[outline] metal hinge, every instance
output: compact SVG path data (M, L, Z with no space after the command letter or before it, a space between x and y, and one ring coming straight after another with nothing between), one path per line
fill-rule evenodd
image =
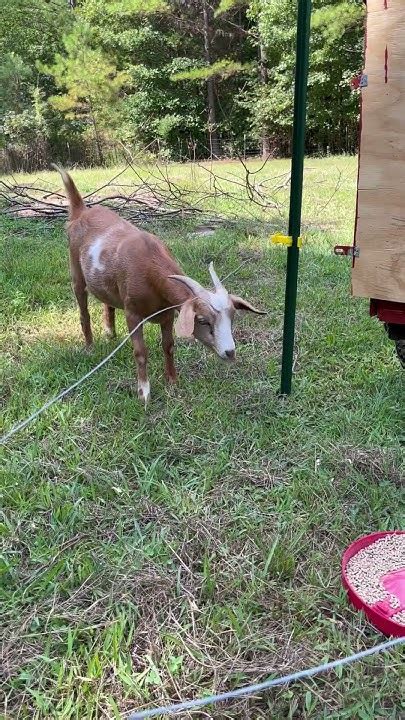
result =
M360 249L356 246L336 245L334 248L334 254L340 256L342 256L359 257L360 253Z

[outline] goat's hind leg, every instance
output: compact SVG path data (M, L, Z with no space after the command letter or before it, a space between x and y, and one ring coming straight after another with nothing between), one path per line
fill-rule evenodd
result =
M115 316L115 308L104 303L103 308L103 325L105 334L108 338L112 339L116 337Z
M88 294L84 278L81 272L72 272L72 284L79 308L81 325L85 340L86 348L90 349L93 342L93 338L90 317L88 310Z
M138 379L138 396L146 405L150 398L150 385L147 372L147 364L148 354L143 335L143 325L133 333L131 337L133 348L134 359L137 365ZM132 332L142 319L134 312L131 309L125 308L125 313L129 332Z

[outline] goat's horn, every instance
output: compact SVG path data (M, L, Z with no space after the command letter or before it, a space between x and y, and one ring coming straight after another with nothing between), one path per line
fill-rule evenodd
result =
M215 288L217 290L223 290L225 289L220 280L214 268L213 263L212 261L209 266L209 272Z
M172 275L168 278L177 281L183 284L192 292L195 297L200 297L206 295L206 290L195 280L187 276L183 275Z

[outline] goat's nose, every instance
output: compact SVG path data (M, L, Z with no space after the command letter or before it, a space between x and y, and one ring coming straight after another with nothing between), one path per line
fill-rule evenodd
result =
M233 350L227 350L225 351L226 357L230 360L234 361L236 356L235 354L235 350L231 349Z

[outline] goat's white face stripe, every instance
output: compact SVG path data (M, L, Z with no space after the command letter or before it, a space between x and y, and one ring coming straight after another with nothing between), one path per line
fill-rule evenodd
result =
M97 270L102 271L105 269L103 263L101 263L100 258L106 236L102 235L96 238L96 239L89 248L88 252L91 262L91 270Z
M226 310L222 310L217 316L214 328L215 351L221 356L225 356L226 352L235 350L235 343L232 334L232 322L229 314Z
M214 310L220 312L227 309L230 305L229 296L226 290L220 290L214 293L209 293L210 297L209 300L210 304Z
M215 324L213 329L214 341L214 347L219 356L225 358L227 352L233 352L235 349L235 343L232 334L232 320L230 311L232 306L230 300L228 292L224 289L219 289L214 293L209 291L209 303L216 312Z

